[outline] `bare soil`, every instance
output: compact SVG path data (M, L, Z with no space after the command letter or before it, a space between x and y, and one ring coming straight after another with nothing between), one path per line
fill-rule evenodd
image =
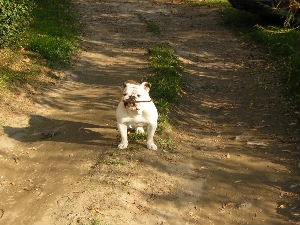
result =
M82 43L84 50L79 54L70 70L63 71L68 77L62 84L36 94L31 103L19 101L20 108L26 104L29 108L18 114L11 110L10 119L5 120L0 131L0 225L54 225L97 224L101 225L144 224L223 224L265 224L269 225L300 224L299 125L296 118L299 114L284 97L284 89L280 83L280 71L267 54L244 42L221 24L218 8L192 6L178 1L94 0L76 0L74 4L85 27ZM148 73L148 50L155 42L164 42L173 47L185 66L183 76L185 85L182 100L172 107L170 115L172 127L164 137L156 137L159 147L158 151L148 151L143 141L131 141L129 149L117 151L118 137L115 119L115 111L120 95L120 87L123 81L130 79L142 80ZM147 31L147 26L140 16L159 25L162 34L157 35Z

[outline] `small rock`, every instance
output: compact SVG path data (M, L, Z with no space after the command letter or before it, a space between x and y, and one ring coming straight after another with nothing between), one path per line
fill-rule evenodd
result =
M253 206L252 205L250 202L246 202L238 204L237 208L238 206L238 209L247 209Z
M230 159L230 154L228 153L225 155L227 159Z

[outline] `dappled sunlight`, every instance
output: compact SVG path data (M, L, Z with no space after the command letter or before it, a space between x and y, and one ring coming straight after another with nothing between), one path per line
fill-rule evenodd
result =
M38 200L45 211L36 208L37 213L43 214L46 224L86 224L98 217L101 224L133 225L148 224L221 224L228 225L247 224L284 225L289 219L297 221L290 214L279 210L281 205L288 208L297 207L293 200L291 207L283 202L295 193L294 185L298 182L292 171L297 155L294 140L288 135L292 132L286 126L293 120L285 115L286 109L278 107L281 98L274 99L279 93L276 87L261 87L261 80L267 80L275 74L268 70L270 63L267 59L258 62L264 55L248 46L219 24L216 8L201 8L186 4L162 4L150 1L128 1L110 0L92 1L75 0L75 4L85 26L82 40L83 50L74 60L74 64L68 69L64 69L67 77L61 85L43 90L43 94L35 99L36 112L29 117L28 123L3 126L4 136L0 136L0 141L6 141L4 150L0 149L1 156L9 159L0 168L5 177L4 185L11 188L11 193L18 192L17 196L4 202L10 210L17 205L17 200L21 198L17 212L26 217L26 209ZM149 50L156 42L162 42L174 49L183 63L182 75L184 82L181 99L170 108L170 130L161 136L155 136L160 150L152 151L146 149L146 140L131 140L127 150L116 150L119 139L115 119L115 110L121 96L121 86L125 80L141 80L151 73L148 67ZM151 33L139 15L152 20L161 28L161 35Z

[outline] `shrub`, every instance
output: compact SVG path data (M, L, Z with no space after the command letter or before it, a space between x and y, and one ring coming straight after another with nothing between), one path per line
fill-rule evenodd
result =
M29 27L30 23L32 20L31 13L34 5L32 0L0 0L0 48L11 45L17 45L21 42L24 37L24 33Z
M149 77L149 81L153 84L155 84L151 90L153 97L157 100L162 99L168 102L175 102L180 96L182 82L182 78L180 74L181 70L182 70L180 61L175 55L174 50L165 45L161 44L158 44L151 49L150 65L152 72L152 76Z
M35 0L36 4L35 10L33 11L34 21L33 20L31 31L29 35L28 49L40 53L51 65L70 64L72 55L77 48L76 43L78 39L78 30L80 30L79 23L76 17L73 9L71 0Z
M168 126L168 117L169 109L172 103L176 102L181 96L182 88L182 77L180 73L182 72L182 65L179 59L175 54L174 50L167 45L158 43L154 47L150 49L150 68L152 72L150 76L146 79L152 83L152 87L150 91L153 98L156 104L159 114L158 122L159 124L157 132L160 133Z

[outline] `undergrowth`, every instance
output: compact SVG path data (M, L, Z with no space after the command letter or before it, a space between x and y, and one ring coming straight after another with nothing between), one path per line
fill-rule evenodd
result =
M42 76L40 73L43 69L44 65L55 66L66 65L70 63L73 54L77 48L76 44L78 39L78 31L80 27L77 21L72 8L71 0L13 0L15 1L0 0L0 68L0 84L1 88L6 87L10 89L16 86L20 86L24 84L29 83Z
M13 89L25 83L29 83L41 72L42 68L37 63L32 60L27 56L21 52L17 52L6 48L4 49L0 49L0 88L4 88Z
M31 31L29 34L29 39L28 48L33 51L39 52L51 65L66 64L70 64L72 56L77 47L76 44L78 37L79 22L77 20L73 11L71 0L36 0L36 7L33 12L34 12L34 20Z
M226 0L186 0L186 2L187 2L194 5L201 6L207 6L211 7L218 6L224 6L226 7L230 6L229 2Z
M278 26L274 26L266 25L258 16L231 8L228 8L222 11L222 17L225 24L229 26L249 41L256 43L258 45L280 61L283 67L286 72L284 80L286 83L288 91L295 99L299 107L300 105L300 29L298 28L290 29L292 28L285 28Z
M159 35L161 32L159 25L158 25L153 21L144 17L143 15L139 14L138 16L140 20L144 22L145 23L147 27L147 31L152 33L156 35Z
M30 24L32 20L32 11L34 8L35 3L31 0L18 0L12 1L4 0L0 0L0 48L6 47L8 46L12 47L19 46L24 40L24 35L28 30Z
M158 132L163 130L168 124L168 115L171 104L176 102L181 96L182 78L181 74L182 69L182 65L180 61L175 54L174 50L167 45L163 44L156 44L150 51L150 68L152 73L147 79L152 85L150 92L150 94L154 99L159 112L159 120L158 118L159 125Z

